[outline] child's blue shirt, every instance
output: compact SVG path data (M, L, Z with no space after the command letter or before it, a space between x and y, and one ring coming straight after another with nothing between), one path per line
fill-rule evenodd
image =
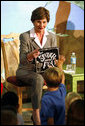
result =
M60 84L59 87L59 89L55 91L47 91L43 96L41 102L41 108L40 115L41 121L41 125L47 125L47 119L51 117L52 118L54 118L54 125L64 125L65 123L65 103L66 89L64 84Z

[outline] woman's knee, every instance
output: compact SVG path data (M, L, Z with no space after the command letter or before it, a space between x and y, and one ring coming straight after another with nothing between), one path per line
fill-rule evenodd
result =
M40 90L41 88L41 91L44 83L44 80L42 76L43 75L37 74L35 76L34 75L32 79L33 79L32 85L33 89L39 89Z
M44 82L44 80L42 76L43 75L37 74L37 80L38 82L43 84Z

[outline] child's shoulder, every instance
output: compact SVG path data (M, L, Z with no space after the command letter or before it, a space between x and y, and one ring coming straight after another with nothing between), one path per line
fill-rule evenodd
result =
M58 86L61 87L65 87L65 84L62 83Z
M61 83L59 86L59 88L60 92L61 92L66 95L66 86L65 85Z

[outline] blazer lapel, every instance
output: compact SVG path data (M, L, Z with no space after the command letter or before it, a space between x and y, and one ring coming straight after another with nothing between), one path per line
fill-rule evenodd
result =
M31 38L31 42L30 40L32 46L36 49L40 48L38 44L35 42L35 38Z
M46 36L47 38L46 42L43 48L48 48L52 46L52 42L49 35Z
M32 40L31 42L33 46L37 48L42 48L40 49L44 48L44 47L48 40L47 39L49 38L47 38L49 34L45 28L45 33L43 39L42 45L41 45L39 40L34 31L34 29L33 27L30 31L30 36Z

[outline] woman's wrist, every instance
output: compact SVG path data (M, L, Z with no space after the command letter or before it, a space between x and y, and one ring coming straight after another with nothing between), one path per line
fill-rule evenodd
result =
M29 61L33 61L33 58L31 54L27 54L27 60Z

